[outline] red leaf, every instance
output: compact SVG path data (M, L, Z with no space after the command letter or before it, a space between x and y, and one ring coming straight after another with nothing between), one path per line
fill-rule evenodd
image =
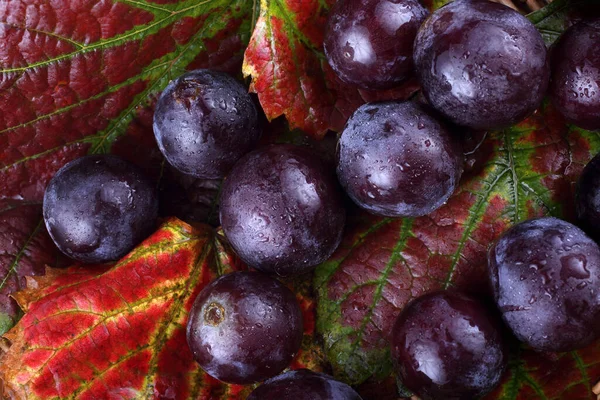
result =
M324 29L327 19L327 11L334 0L286 0L282 1L262 0L259 18L245 54L243 70L245 76L252 76L251 90L257 93L262 106L269 120L285 115L292 129L298 128L317 138L321 138L330 129L336 131L341 130L347 119L356 108L367 101L395 98L406 98L418 88L414 81L409 81L401 87L392 91L375 93L362 91L344 83L338 78L327 63L322 48Z
M20 309L10 295L16 291L25 288L26 276L43 274L46 265L55 266L59 260L58 251L47 234L41 218L41 206L33 204L29 205L20 201L0 201L0 336L13 326L20 314Z
M185 336L188 313L196 296L202 288L221 274L244 268L227 244L207 224L194 228L176 219L168 221L154 234L114 266L108 265L84 268L74 267L64 270L50 269L44 277L28 278L29 289L14 295L26 312L25 317L5 336L12 344L0 361L0 378L7 396L18 399L78 398L109 398L119 396L128 398L225 399L244 399L252 388L225 384L207 376L193 360ZM322 369L323 358L312 337L314 326L314 302L304 295L298 295L305 312L306 329L305 346L295 363L295 367L309 366L315 369ZM309 285L298 280L296 287Z
M47 182L59 168L67 162L89 152L109 152L117 138L127 133L140 137L140 127L150 139L152 133L148 126L136 122L152 98L174 77L178 76L187 68L207 67L238 71L243 50L251 28L252 3L242 0L225 0L188 2L148 3L133 1L90 1L58 0L54 2L10 0L0 5L0 104L0 198L19 196L27 201L40 201Z
M575 182L584 165L600 150L600 142L596 134L565 126L564 121L552 110L546 108L516 127L490 134L477 150L479 163L464 177L460 187L446 205L428 216L414 219L380 218L357 212L350 218L342 244L333 257L317 269L315 283L319 301L317 327L325 341L325 350L337 376L348 382L361 383L374 374L376 379L386 378L392 371L387 338L396 316L410 300L434 289L456 287L479 293L487 293L486 260L488 245L508 227L524 219L545 214L571 218ZM554 373L550 367L533 371L528 358L542 362L530 354L516 359L512 372L516 377L501 390L529 398L517 390L510 391L510 384L531 388L539 384L539 392L550 398L559 398L556 390L581 382L598 379L597 357L576 365L573 357L588 357L585 351L564 356L564 365L577 366L569 377L552 383L546 378ZM590 394L590 385L571 390ZM543 383L537 384L538 374ZM525 363L521 371L516 367Z
M106 398L113 396L148 398L211 398L213 392L235 390L207 378L193 361L185 337L187 314L197 293L209 282L220 274L242 267L208 226L195 228L172 219L113 268L105 267L84 269L75 267L68 270L52 270L44 277L30 279L30 289L15 296L28 312L7 336L12 344L0 367L0 375L11 398L39 399L80 397L85 398Z

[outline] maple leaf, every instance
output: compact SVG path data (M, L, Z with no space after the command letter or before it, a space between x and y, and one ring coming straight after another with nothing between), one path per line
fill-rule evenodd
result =
M398 89L380 92L372 92L360 90L341 81L329 66L323 51L323 37L329 8L336 1L328 0L261 0L260 13L251 39L245 54L243 69L244 75L252 77L251 90L257 93L264 112L269 120L285 115L292 129L298 128L317 138L323 137L328 130L339 131L356 108L365 102L393 98L406 98L417 90L417 86L414 80L410 80Z

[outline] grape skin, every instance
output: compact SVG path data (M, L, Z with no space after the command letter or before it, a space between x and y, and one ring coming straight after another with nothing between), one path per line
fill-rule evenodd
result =
M600 130L600 19L579 22L568 29L561 37L554 47L552 54L552 82L550 88L551 99L557 110L563 114L569 122L585 129L594 130Z
M181 172L198 178L211 179L223 178L238 159L251 150L258 142L261 132L259 128L257 110L246 89L232 77L222 72L207 70L195 70L182 75L167 86L158 100L155 111L153 125L155 137L160 150L170 164Z
M487 310L477 301L461 293L449 291L441 291L422 296L407 305L396 321L391 334L391 346L394 365L403 385L413 391L423 400L434 399L460 399L469 400L482 396L492 390L499 382L506 366L507 356L499 326Z
M53 241L62 252L73 259L87 263L99 263L117 260L126 254L151 233L155 227L158 211L158 194L154 184L135 166L113 155L93 155L77 159L67 164L57 172L48 185L44 194L43 209L44 222Z
M396 217L410 217L426 215L438 208L450 197L459 183L463 168L464 156L458 142L445 127L424 107L412 102L383 102L364 104L350 117L339 139L337 159L337 172L339 181L353 201L362 208L374 214Z
M432 106L456 124L478 129L497 129L513 125L529 115L541 104L547 88L550 76L546 48L541 36L533 24L517 12L505 6L485 0L457 0L433 12L430 18L421 26L415 40L414 57L416 69L423 93Z
M301 147L279 144L251 152L237 163L223 184L220 202L220 218L225 235L240 258L249 265L262 271L284 276L301 274L312 270L318 264L329 258L340 242L345 221L345 212L338 186L333 175L320 160Z
M518 339L539 351L569 351L584 347L600 336L600 297L597 292L600 285L600 249L584 232L570 223L550 217L527 220L514 226L502 235L489 251L488 265L494 297L505 321Z
M294 294L285 286L273 278L258 272L234 272L220 277L205 287L197 297L191 310L187 327L187 340L194 358L209 375L224 382L236 384L250 384L275 376L288 366L300 347L303 335L302 312Z
M325 54L331 67L343 81L367 89L388 89L398 85L413 74L413 42L419 27L430 12L416 0L340 0L335 4L330 13L325 33L324 48Z
M283 400L287 399L298 400L361 400L361 397L348 385L338 381L327 375L321 373L317 373L304 369L287 372L271 379L267 381L257 388L248 396L247 400Z

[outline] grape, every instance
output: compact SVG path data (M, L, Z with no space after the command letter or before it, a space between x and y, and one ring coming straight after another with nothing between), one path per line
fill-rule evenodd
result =
M554 218L546 217L527 221L514 226L502 235L490 251L488 261L491 282L495 299L505 321L519 340L540 351L569 351L586 346L600 336L600 297L597 292L600 285L600 248L578 228L570 223Z
M288 399L299 400L361 400L361 397L348 385L338 381L327 375L303 369L299 370L290 371L273 378L267 381L252 392L246 400L284 400Z
M575 204L578 221L580 226L592 237L597 241L600 240L600 154L598 154L587 164L579 178L576 191L576 199Z
M234 79L225 73L208 70L195 70L181 76L169 84L158 100L155 110L153 128L159 148L169 163L183 173L206 179L215 179L224 177L238 159L251 150L260 138L257 110L251 98L244 87Z
M418 29L429 13L417 0L342 0L337 2L331 11L325 33L324 50L330 65L343 81L368 89L386 89L396 86L412 74L413 68L413 43Z
M545 45L541 36L532 23L517 12L503 5L484 0L457 0L434 12L419 30L415 42L414 57L417 73L424 95L432 106L457 124L479 129L492 129L510 126L526 117L540 105L548 85L549 69Z
M278 144L254 151L243 158L237 163L223 184L220 202L220 218L225 235L241 259L249 265L265 272L276 273L282 276L300 274L311 270L318 264L328 259L340 242L345 220L345 213L334 175L326 168L320 160L303 148L284 144Z
M171 167L167 166L163 171L159 195L159 215L166 217L176 216L186 222L191 223L207 223L215 227L220 226L218 214L218 204L217 200L222 180L203 179L184 174Z
M61 251L73 259L87 263L99 263L116 260L124 256L155 229L158 210L158 194L152 182L135 166L113 155L93 155L80 158L70 162L60 169L52 179L46 188L43 204L43 216L48 231L54 242Z
M205 287L197 297L191 310L187 327L187 340L194 357L204 371L216 379L235 384L248 384L264 380L278 374L289 365L301 344L303 333L302 312L294 294L285 286L277 280L258 272L235 272L220 277Z
M339 139L337 173L340 182L350 197L361 207L373 213L387 216L400 217L420 216L430 213L441 206L450 196L458 184L462 173L464 157L459 145L446 128L423 106L410 102L384 102L364 104L350 117Z
M424 400L431 399L471 399L484 395L495 387L499 382L508 360L498 323L491 318L488 311L477 301L463 294L450 291L443 291L428 294L416 299L405 308L396 321L391 334L391 350L395 368L403 384Z
M600 129L600 50L600 18L593 20L580 22L567 30L558 41L553 51L551 64L552 70L552 80L550 88L550 94L553 104L566 118L569 122L586 129L596 130Z

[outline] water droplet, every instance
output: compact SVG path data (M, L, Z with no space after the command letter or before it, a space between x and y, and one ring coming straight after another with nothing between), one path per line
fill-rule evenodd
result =
M565 256L560 259L562 267L561 272L561 278L566 281L569 278L583 279L587 279L590 277L590 273L587 267L587 260L585 256L581 254L571 255Z

